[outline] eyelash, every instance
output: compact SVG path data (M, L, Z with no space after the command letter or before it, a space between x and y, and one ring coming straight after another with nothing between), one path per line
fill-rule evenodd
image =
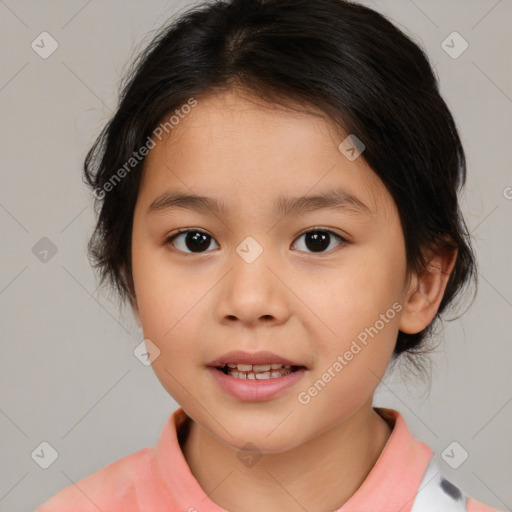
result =
M326 228L318 227L314 227L316 228L311 228L299 234L295 240L297 240L304 235L311 233L319 232L326 233L330 235L333 235L339 239L340 243L338 247L343 246L349 243L347 239L335 232ZM192 232L195 233L201 233L208 236L213 240L216 240L206 232L200 229L194 228L187 228L185 229L181 229L167 237L164 242L165 245L172 245L172 242L180 235ZM183 251L179 249L174 248L180 253L193 255L194 254L203 254L212 251L204 251L195 253ZM329 249L331 250L320 252L306 252L308 254L326 254L331 252L335 249ZM304 252L306 251L297 251L300 252Z

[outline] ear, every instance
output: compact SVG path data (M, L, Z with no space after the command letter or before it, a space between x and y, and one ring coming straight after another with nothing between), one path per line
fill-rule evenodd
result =
M403 305L403 309L399 326L399 330L405 333L414 334L419 332L427 327L436 315L444 294L450 275L453 270L457 256L457 249L452 250L442 250L435 254L430 260L425 271L420 274L422 275L413 274Z

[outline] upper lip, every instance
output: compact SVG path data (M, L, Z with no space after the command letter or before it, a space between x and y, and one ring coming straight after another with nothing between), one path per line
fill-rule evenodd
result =
M216 367L222 367L229 363L258 365L265 364L286 364L292 366L304 366L299 363L268 351L248 352L238 350L227 353L208 363L207 366Z

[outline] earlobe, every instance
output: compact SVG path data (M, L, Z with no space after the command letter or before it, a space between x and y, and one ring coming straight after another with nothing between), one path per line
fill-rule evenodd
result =
M399 330L405 333L414 334L419 332L427 327L436 315L445 292L448 281L455 265L457 254L457 249L450 251L443 251L438 253L433 256L424 272L419 276L415 274L412 278L410 284L403 306L403 310L400 323Z

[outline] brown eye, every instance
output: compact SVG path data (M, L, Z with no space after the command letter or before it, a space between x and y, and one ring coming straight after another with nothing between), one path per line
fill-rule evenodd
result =
M178 233L171 236L166 239L166 244L172 244L174 247L183 252L198 253L205 252L210 246L214 239L209 235L202 231L194 229L189 230L183 230Z
M170 244L178 250L187 253L199 253L206 252L211 246L213 241L219 249L219 246L210 235L198 229L184 229L175 234L168 237L164 243ZM320 229L313 229L302 234L297 240L304 239L298 250L314 253L322 253L332 249L346 242L344 238L330 230ZM338 239L338 244L332 247L333 243L335 243L335 239Z
M333 237L338 239L342 242L337 245L341 245L346 241L344 238L330 230L314 229L304 233L297 239L299 240L304 236L304 241L301 245L311 252L316 253L326 252L326 251L331 245L333 241Z

